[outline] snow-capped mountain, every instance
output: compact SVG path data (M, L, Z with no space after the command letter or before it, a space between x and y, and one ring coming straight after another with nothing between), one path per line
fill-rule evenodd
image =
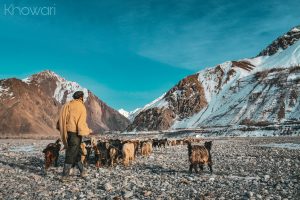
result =
M272 43L256 57L248 59L243 59L236 61L228 61L214 67L205 69L193 75L186 77L164 95L154 101L156 103L145 107L139 111L132 124L128 127L127 131L158 130L163 130L183 128L193 128L209 126L222 126L246 124L269 124L280 123L286 121L299 121L300 113L299 97L300 91L299 87L300 83L300 25L292 29L284 35L278 38Z
M24 82L28 84L37 84L44 88L45 89L49 91L47 92L53 93L53 98L55 98L59 103L63 104L68 101L72 100L72 96L75 91L79 91L80 90L84 92L84 101L86 101L88 97L88 90L85 88L81 87L78 83L66 80L55 73L49 70L48 70L35 74L22 80Z
M142 109L138 108L132 111L129 111L129 112L125 110L122 108L117 111L124 116L132 122L136 115L138 114L139 110L140 110Z
M87 89L82 87L77 83L66 80L53 72L48 70L35 74L22 80L13 78L0 80L0 119L0 134L4 135L29 134L47 135L52 134L57 134L55 128L58 117L59 109L61 105L71 100L74 92L80 90L84 91L84 99L88 114L87 119L89 126L96 134L106 130L123 130L129 125L129 120L123 116L117 111L109 107L91 92Z
M129 116L129 112L125 110L122 108L117 111L125 117L128 118Z

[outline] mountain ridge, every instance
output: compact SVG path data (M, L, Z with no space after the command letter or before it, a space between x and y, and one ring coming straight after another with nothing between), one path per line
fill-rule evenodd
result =
M1 109L0 116L1 135L22 135L26 134L41 135L57 135L58 133L55 128L59 110L62 105L68 101L70 101L74 92L80 90L84 91L84 99L87 110L87 122L91 129L96 133L100 133L106 131L122 131L128 126L129 120L121 115L119 112L111 108L90 91L87 89L82 87L76 82L69 81L49 70L45 70L22 80L14 78L4 79L0 80L0 105Z

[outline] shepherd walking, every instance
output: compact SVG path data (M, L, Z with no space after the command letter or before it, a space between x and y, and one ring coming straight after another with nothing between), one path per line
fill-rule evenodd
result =
M58 128L60 131L61 139L63 143L66 150L64 167L62 180L65 181L69 180L70 173L73 166L77 165L80 171L81 177L86 177L87 173L85 169L83 164L80 160L80 145L82 141L82 136L88 136L92 132L89 128L86 122L87 114L83 99L84 99L84 94L82 91L78 91L73 94L73 100L67 103L62 107L60 112L58 124Z

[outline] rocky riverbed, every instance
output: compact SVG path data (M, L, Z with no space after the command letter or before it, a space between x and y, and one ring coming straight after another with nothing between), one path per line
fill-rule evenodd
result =
M188 173L187 146L171 146L154 152L150 157L146 158L139 156L130 167L125 168L121 165L111 168L104 168L96 169L93 164L88 167L89 176L85 181L78 176L79 172L75 171L71 183L62 183L60 180L64 158L61 154L59 161L60 166L56 168L52 167L47 174L42 173L44 161L42 150L51 141L43 140L0 140L0 199L300 199L300 137L271 137L267 138L233 138L213 139L212 155L214 173L210 174L206 166L201 174Z

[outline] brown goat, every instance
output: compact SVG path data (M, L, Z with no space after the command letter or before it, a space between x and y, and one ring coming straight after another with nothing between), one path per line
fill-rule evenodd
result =
M84 162L83 164L87 166L89 164L90 160L90 155L92 154L93 146L94 145L93 142L94 142L93 139L89 139L84 141L83 142L85 146L84 151L85 151L84 155L85 154ZM80 153L83 154L83 152Z
M159 140L155 138L156 139L152 139L152 144L153 148L158 148L159 146Z
M86 147L87 146L85 142L82 142L80 145L81 155L81 159L80 160L82 164L87 165L87 153L88 155Z
M130 142L128 142L124 144L122 150L123 158L123 162L124 166L128 166L134 159L135 149L134 144Z
M113 167L114 163L117 163L118 151L118 149L114 147L110 147L109 152L109 156L110 166Z
M170 146L176 146L176 140L170 140L169 143Z
M204 140L200 138L194 138L193 142L198 143L202 142Z
M204 143L204 146L196 145L192 146L190 142L188 144L188 153L190 164L189 171L192 172L193 167L196 173L198 173L198 171L197 167L198 165L200 169L203 170L203 165L206 164L207 164L209 168L211 173L213 172L212 167L212 160L210 150L211 152L212 141L210 141Z
M43 151L43 152L45 156L45 172L54 162L54 166L57 167L58 167L58 162L60 147L61 149L60 139L58 139L55 143L51 143L47 145L47 146Z
M162 148L163 146L165 148L168 143L168 142L167 138L163 139L160 139L159 142L158 147Z
M140 143L140 141L138 140L133 140L132 142L134 145L135 150L134 155L135 158L137 156Z
M152 143L144 141L144 142L141 143L141 155L144 156L150 156L150 154L151 154L153 150L152 147Z
M176 145L183 145L183 140L182 139L178 139L177 141L176 139Z
M122 152L123 142L119 139L110 139L109 142L110 148L115 148L117 150L117 154L112 156L116 156L114 157L110 157L110 159L112 159L116 161L122 158Z
M98 141L97 145L95 146L94 147L95 153L96 167L98 168L104 165L108 164L109 156L109 142L105 141Z

